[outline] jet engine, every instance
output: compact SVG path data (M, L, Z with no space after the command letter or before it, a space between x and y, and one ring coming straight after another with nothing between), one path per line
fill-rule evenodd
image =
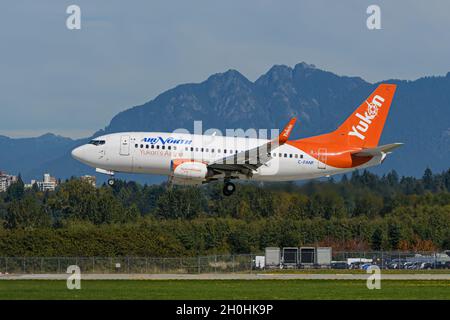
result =
M171 165L171 169L170 182L174 184L181 185L194 185L201 184L205 181L208 176L209 171L206 164L202 162L191 160L177 159L172 161Z

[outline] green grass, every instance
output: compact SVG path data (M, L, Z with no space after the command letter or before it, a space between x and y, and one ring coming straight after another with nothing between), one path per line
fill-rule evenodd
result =
M47 280L5 280L0 282L0 299L186 299L190 300L205 299L341 299L441 299L450 300L450 281L404 281L400 280L382 281L382 290L367 290L365 281L355 280L350 281L344 280L199 280L118 280L109 281L86 280L81 282L82 290L67 290L65 281Z

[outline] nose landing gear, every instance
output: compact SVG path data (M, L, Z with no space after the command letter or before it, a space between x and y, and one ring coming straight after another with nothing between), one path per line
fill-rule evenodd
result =
M223 194L226 196L230 196L235 192L236 188L236 186L232 183L226 180L223 189Z
M96 172L110 176L109 177L108 182L107 180L108 185L112 187L115 183L114 175L115 173L114 171L102 169L100 168L96 168Z

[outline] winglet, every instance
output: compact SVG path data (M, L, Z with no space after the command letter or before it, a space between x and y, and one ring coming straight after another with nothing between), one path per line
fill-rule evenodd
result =
M285 143L288 139L292 131L297 119L296 117L292 118L291 118L289 122L286 126L281 133L278 138L279 145L281 145Z

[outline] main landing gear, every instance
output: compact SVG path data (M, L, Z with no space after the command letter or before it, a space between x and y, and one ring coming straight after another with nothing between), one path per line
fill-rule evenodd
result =
M231 196L234 192L236 190L236 186L231 182L227 181L226 180L223 189L223 194L226 196Z
M115 183L115 179L114 178L110 178L110 180L109 178L107 182L108 184L108 185L112 187L112 185L113 187Z

